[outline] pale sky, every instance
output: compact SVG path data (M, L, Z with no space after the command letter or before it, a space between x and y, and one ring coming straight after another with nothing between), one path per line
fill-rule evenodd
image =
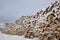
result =
M0 0L0 23L5 22L14 21L22 16L26 15L30 15L40 11L42 8L46 8L45 7L50 5L52 1L53 3L53 0Z

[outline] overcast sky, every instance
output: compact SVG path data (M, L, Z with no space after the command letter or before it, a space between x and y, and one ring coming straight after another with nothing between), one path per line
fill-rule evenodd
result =
M50 5L53 0L0 0L0 23L5 22L9 21L7 22L12 21L13 21L24 15L30 15L35 13L39 11L43 8L49 5Z

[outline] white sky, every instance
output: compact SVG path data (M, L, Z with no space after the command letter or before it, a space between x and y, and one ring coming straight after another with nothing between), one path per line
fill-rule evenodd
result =
M41 9L49 5L50 5L53 0L0 0L0 23L5 22L9 21L7 22L12 21L13 21L22 16L23 15L30 15L35 13L36 12L40 11L40 9Z

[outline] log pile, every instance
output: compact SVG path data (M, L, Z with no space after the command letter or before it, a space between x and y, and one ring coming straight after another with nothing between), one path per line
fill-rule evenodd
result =
M5 23L5 25L2 32L8 34L14 35L18 35L22 36L22 35L26 38L32 38L37 37L41 40L60 40L60 2L58 1L53 2L55 3L51 3L51 5L46 8L43 10L43 9L35 14L30 16L23 16L17 20L13 23Z

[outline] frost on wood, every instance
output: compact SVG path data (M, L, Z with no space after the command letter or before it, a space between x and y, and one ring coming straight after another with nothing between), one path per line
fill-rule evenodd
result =
M4 33L14 35L18 35L22 36L22 35L26 38L32 38L37 37L41 40L60 40L60 2L56 1L54 3L50 3L52 4L46 8L45 9L40 11L41 12L37 12L35 15L27 16L23 16L17 20L16 19L15 23L5 23L5 27L3 29L2 33Z

